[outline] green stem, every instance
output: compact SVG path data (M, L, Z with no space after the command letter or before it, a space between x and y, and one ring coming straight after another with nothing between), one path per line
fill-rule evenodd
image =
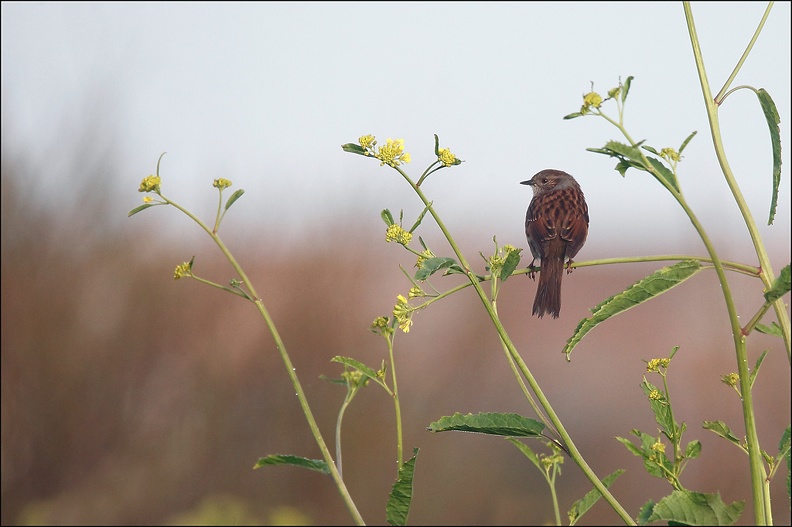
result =
M635 522L629 514L607 489L586 462L575 445L532 374L522 359L497 315L493 309L476 275L470 268L464 256L451 235L429 201L418 186L413 182L405 172L396 167L396 169L410 185L428 209L440 229L452 248L460 264L463 268L493 323L503 343L508 349L510 354L517 364L540 403L561 437L568 450L570 456L580 468L593 485L624 522L635 526Z
M735 347L739 377L747 444L748 448L754 510L754 520L757 525L765 525L773 521L767 514L769 495L765 495L762 461L754 413L745 341L722 268L719 262L713 261L720 278L723 291L726 300ZM756 251L766 288L770 286L773 274L768 257L752 216L737 184L727 160L721 136L717 111L718 107L712 98L689 2L684 2L685 15L706 108L712 137L717 157L726 180L747 226ZM786 318L786 327L785 336L789 335L788 329L789 321L781 302L781 308L775 307L782 327L785 323L781 320ZM709 253L714 256L714 251L709 250L709 241L704 237ZM746 55L755 41L755 37L749 45ZM787 348L789 354L789 342Z
M255 304L266 323L274 339L278 350L294 388L299 402L315 440L330 471L332 477L345 503L357 525L366 525L348 491L316 422L285 346L273 321L262 300L257 293L253 285L242 268L217 234L212 231L208 226L186 209L176 203L161 196L172 205L196 222L214 241L236 271L252 296Z
M403 439L402 418L401 413L395 364L392 338L387 339L393 386L392 395L391 393L394 403L396 420L397 446L397 455L398 467L402 467L403 463Z

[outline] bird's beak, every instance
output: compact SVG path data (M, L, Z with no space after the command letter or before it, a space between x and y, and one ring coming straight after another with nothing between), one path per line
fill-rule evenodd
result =
M533 179L529 179L531 180L528 180L520 182L520 184L527 185L531 185L531 187L534 183Z

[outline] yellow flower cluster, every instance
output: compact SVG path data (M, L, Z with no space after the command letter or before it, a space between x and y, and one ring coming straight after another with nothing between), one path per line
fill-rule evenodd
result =
M447 148L442 148L444 149L439 149L438 154L438 159L442 165L447 167L450 166L455 165L457 160L455 155Z
M650 400L661 400L664 398L663 397L662 393L658 390L652 390L649 394L648 396Z
M667 160L674 162L678 162L681 158L680 154L676 150L672 148L663 148L660 152L661 157Z
M647 364L647 369L646 367L647 372L657 372L661 368L667 368L670 363L670 358L664 358L660 359L656 358L650 360Z
M381 161L381 165L389 164L389 166L396 167L403 163L410 163L411 157L409 153L404 152L404 139L399 139L395 140L388 138L385 145L380 147L378 152L374 156Z
M192 276L191 267L190 262L185 262L175 267L174 274L174 279L177 280L186 276Z
M393 310L393 314L400 328L404 333L408 333L412 324L412 320L411 320L414 309L409 304L407 299L402 295L397 295L397 302Z
M141 183L139 188L139 192L155 192L159 193L161 183L161 179L159 176L149 175L143 179Z
M380 316L373 321L370 327L371 331L378 334L385 335L389 334L393 332L393 330L390 326L390 322L388 317Z
M370 135L364 135L359 138L359 143L361 147L367 150L372 150L377 142L374 136L369 134Z
M219 179L215 179L213 183L213 187L217 188L221 190L222 190L231 186L232 186L232 182L230 180L222 178L217 178Z
M732 387L734 387L738 384L739 380L739 374L735 373L730 373L730 374L722 376L721 381L722 379L722 382Z
M585 115L591 112L591 108L599 108L603 101L602 97L594 91L588 93L583 96L583 104L581 108L580 113Z
M405 246L409 244L412 238L412 233L405 230L400 226L395 224L391 224L387 229L386 234L386 242L392 242L394 241Z

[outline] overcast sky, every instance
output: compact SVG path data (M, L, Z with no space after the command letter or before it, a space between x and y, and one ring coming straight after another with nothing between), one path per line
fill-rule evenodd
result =
M164 193L187 204L207 204L213 178L224 176L248 192L233 212L253 224L287 229L291 237L359 210L364 221L378 222L381 208L404 209L410 223L422 207L394 172L339 148L365 134L403 139L413 161L406 168L417 177L433 159L433 133L465 163L433 175L423 187L448 224L508 243L525 244L522 224L531 191L518 183L544 168L566 169L581 182L591 210L590 245L619 247L618 254L633 254L629 247L650 237L662 242L652 252L668 251L697 239L689 223L669 196L644 173L630 172L625 180L612 170L615 161L584 150L622 137L601 119L561 120L581 107L581 95L592 87L603 94L629 75L635 76L627 107L626 124L633 136L657 148L676 147L694 130L700 132L686 150L680 178L683 191L712 233L737 233L735 243L742 244L745 232L715 160L681 2L558 3L377 3L187 3L2 3L2 8L2 111L4 148L43 154L56 143L68 157L70 141L91 126L113 141L120 171L109 175L129 190L119 208L120 217L140 202L139 179L153 172L160 152L168 151L163 161ZM767 88L779 108L783 145L783 179L776 226L765 234L781 241L790 236L790 2L778 2L735 83ZM766 223L771 187L771 152L766 124L753 92L740 89L720 108L729 159L760 226ZM757 2L693 2L693 11L713 92L717 92L735 66L767 6ZM57 167L70 165L51 159L45 177L55 200L71 175Z

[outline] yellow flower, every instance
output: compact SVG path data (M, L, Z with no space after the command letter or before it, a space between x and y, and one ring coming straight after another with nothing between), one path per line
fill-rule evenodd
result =
M369 134L370 135L364 135L359 138L359 143L361 147L367 150L373 149L377 142L374 136Z
M149 204L147 203L151 203L155 200L152 197L148 196L144 196L143 201L144 203Z
M650 360L647 364L647 372L657 372L661 368L667 368L670 363L670 359L666 358L656 358Z
M739 375L736 373L730 373L730 374L722 376L721 381L722 379L722 382L732 387L736 386L739 381Z
M404 230L401 226L395 224L391 224L387 229L386 234L386 242L392 242L394 241L405 246L407 246L410 242L412 237L412 233Z
M397 303L394 307L393 314L400 328L404 333L408 333L412 324L412 320L411 320L414 309L409 304L407 299L401 295L397 295Z
M584 106L598 108L602 105L603 100L601 96L595 92L590 92L584 95Z
M652 450L659 453L664 453L666 448L666 445L659 440L657 440L651 447Z
M399 139L395 140L388 138L386 141L386 145L380 147L378 153L374 156L381 161L381 165L387 164L393 167L399 166L402 163L409 163L411 158L409 153L404 153L404 139Z
M232 182L230 180L222 178L218 178L220 179L215 179L213 183L213 187L217 188L221 190L222 190L231 186L232 186Z
M412 287L409 291L408 296L410 299L420 297L422 297L426 296L425 292L419 287Z
M139 188L139 192L155 192L159 193L161 183L161 179L159 176L149 175L142 180Z
M393 327L392 329L390 325L390 321L388 317L380 316L373 321L370 327L370 330L375 333L385 336L393 332Z
M192 276L191 267L191 262L185 262L175 267L174 275L174 279L177 280L186 276Z
M448 148L443 148L438 151L438 159L445 167L451 166L457 164L457 160L454 154Z
M660 391L655 389L650 392L648 396L650 400L661 400L663 399L663 395Z
M660 152L661 157L670 161L677 162L681 159L680 155L675 149L671 148L663 148Z

